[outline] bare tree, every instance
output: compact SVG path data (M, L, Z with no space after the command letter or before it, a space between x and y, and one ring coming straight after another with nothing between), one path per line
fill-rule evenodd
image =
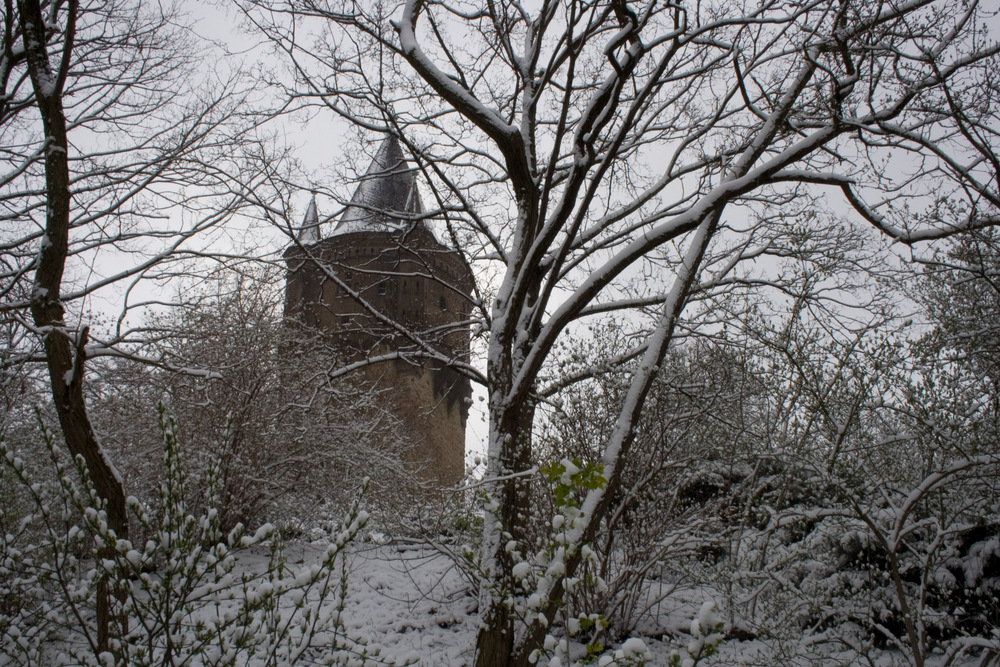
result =
M995 651L991 634L996 612L988 592L994 583L981 579L994 557L981 544L994 540L999 526L994 502L996 478L996 391L989 379L976 373L980 358L928 355L930 346L948 338L954 318L936 321L946 302L929 303L925 315L935 324L934 333L917 342L903 340L900 332L910 325L888 304L863 310L868 320L857 319L854 333L809 309L791 308L789 313L746 329L760 344L755 354L770 407L762 416L760 460L737 494L744 519L730 537L731 607L749 630L764 635L785 624L799 641L803 633L839 645L859 656L887 646L921 666L935 652L947 654L949 663L965 653ZM927 293L943 296L940 276L935 276Z
M172 275L205 249L193 240L231 217L250 192L262 197L268 188L255 186L272 166L261 157L253 117L240 109L248 94L234 79L200 85L193 73L201 54L177 16L165 9L126 0L112 2L21 0L4 4L2 18L4 28L0 72L0 218L3 228L0 238L0 312L6 324L39 340L65 444L73 455L83 457L100 496L106 501L109 527L120 537L128 533L121 479L103 451L88 415L83 387L85 360L97 354L119 353L130 337L127 318L133 291L142 280ZM110 294L124 302L121 316L109 327L91 330L83 315L94 297ZM26 340L4 355L5 366L39 358Z
M366 476L376 497L369 503L389 510L403 507L402 496L414 491L411 473L404 467L401 428L383 409L384 395L363 384L329 380L324 371L337 355L316 332L282 317L283 273L274 267L244 266L237 270L223 270L202 279L198 287L184 286L191 308L173 308L146 318L149 339L140 349L140 357L164 360L159 367L120 357L97 360L91 365L92 414L110 454L123 473L127 492L145 502L154 503L164 472L156 455L156 405L163 400L178 423L194 486L205 485L208 470L217 467L219 523L225 532L240 524L252 530L266 521L287 528L313 527L322 512L338 514L351 503ZM169 368L211 369L208 377L174 371Z
M823 215L824 207L849 211L893 241L913 245L1000 222L997 139L998 46L982 28L990 13L976 1L962 5L926 0L903 4L836 1L743 3L543 2L531 9L518 3L432 3L410 0L395 8L378 3L261 0L244 4L248 17L287 57L295 77L288 90L296 99L326 108L364 129L398 134L420 166L438 207L425 213L442 219L476 261L500 266L501 276L477 304L488 336L489 472L494 494L480 555L487 580L482 589L477 665L528 665L559 609L565 581L581 568L582 550L608 512L635 439L636 425L657 371L679 331L711 320L691 300L745 283L781 285L781 258L816 240L832 242L842 221ZM528 607L518 607L512 573L530 515L526 480L536 466L533 438L537 403L574 378L562 376L546 387L539 378L557 345L588 317L623 310L647 323L615 425L602 445L604 484L590 490L565 540L564 565Z
M962 238L946 248L940 249L922 263L922 279L917 283L920 287L917 297L934 326L919 346L926 357L932 358L937 356L957 362L977 376L990 379L994 384L1000 381L1000 358L998 354L997 336L1000 331L996 317L1000 285L997 280L999 259L997 229L991 228Z

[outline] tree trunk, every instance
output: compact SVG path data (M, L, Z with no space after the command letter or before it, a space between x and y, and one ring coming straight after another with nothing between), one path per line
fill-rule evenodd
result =
M64 309L61 302L61 284L68 252L71 202L67 124L62 103L62 93L73 49L78 1L68 1L57 70L53 70L49 57L47 28L38 0L18 0L19 17L26 59L46 138L45 165L47 205L45 234L42 239L31 299L31 314L37 328L42 332L53 400L67 447L74 457L82 457L97 492L106 504L107 524L119 538L127 538L127 520L124 490L117 472L106 458L89 419L83 392L85 353L88 332L86 328L79 331L75 346L64 320ZM98 622L98 651L107 650L110 621L110 609L107 580L99 582L97 606Z
M521 550L525 548L525 527L529 524L530 502L530 479L522 475L533 466L532 438L535 409L534 397L524 388L514 396L515 356L523 357L537 331L519 331L514 315L520 312L525 302L537 299L541 277L536 273L532 279L524 282L521 294L500 297L497 302L508 308L504 325L492 334L488 364L491 421L490 428L489 474L500 480L495 488L497 512L493 517L487 513L482 554L491 579L492 590L485 588L481 593L480 607L482 618L482 626L477 637L476 667L504 667L517 664L515 653L515 618L503 598L513 592L515 583L512 573L514 564L505 544L513 539Z
M476 667L504 667L512 664L514 648L514 620L511 611L500 597L513 590L514 582L512 574L513 562L505 546L508 540L515 540L520 547L524 548L524 528L527 524L527 514L530 510L528 486L531 480L516 475L532 467L531 444L531 427L535 410L529 400L527 405L511 406L499 413L494 435L500 448L499 465L495 475L505 478L496 489L499 512L494 518L487 515L487 521L494 520L499 524L486 531L492 534L484 554L486 561L492 564L492 583L499 591L484 591L480 604L483 622L477 638L477 652Z

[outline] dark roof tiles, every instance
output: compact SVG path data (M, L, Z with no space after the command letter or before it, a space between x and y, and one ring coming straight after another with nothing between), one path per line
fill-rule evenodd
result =
M411 228L414 224L425 225L419 217L423 212L415 178L395 136L390 135L383 142L331 235L338 235L357 232L400 231Z

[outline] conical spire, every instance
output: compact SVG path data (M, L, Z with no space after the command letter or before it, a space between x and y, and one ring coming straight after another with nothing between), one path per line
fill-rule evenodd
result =
M306 245L315 243L320 240L320 225L317 208L315 195L313 195L304 217L303 222L298 234L298 240L301 244Z
M422 206L414 176L395 136L389 135L382 143L334 231L333 235L364 231L390 231L407 229L413 225L413 216L422 214Z

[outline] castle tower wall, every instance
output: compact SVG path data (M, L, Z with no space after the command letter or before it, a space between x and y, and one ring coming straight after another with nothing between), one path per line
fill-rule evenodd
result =
M384 192L359 189L332 236L319 239L319 219L312 204L304 227L309 243L290 247L285 254L288 270L285 313L324 334L347 362L396 355L393 360L374 363L363 369L364 380L377 389L409 440L408 460L422 480L447 486L457 483L464 474L464 441L471 387L468 379L449 365L448 360L466 363L469 359L471 273L458 253L441 245L423 222L401 221L385 213L406 205L411 216L421 210L410 171L396 169L398 146L390 139L381 149L368 173L380 169L371 180ZM410 195L398 181L408 179ZM386 182L385 172L394 177Z

